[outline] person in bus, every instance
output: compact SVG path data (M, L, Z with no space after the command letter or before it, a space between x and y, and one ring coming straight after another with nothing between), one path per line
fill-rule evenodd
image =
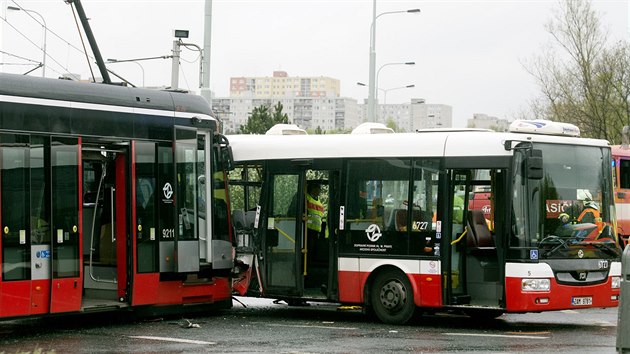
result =
M325 209L323 204L319 198L321 190L320 184L312 181L307 184L307 192L305 196L306 201L307 231L307 256L308 268L313 265L316 260L316 256L317 242L322 231L322 225L325 220ZM306 287L310 287L314 286L313 282L315 281L309 273L304 281Z
M316 238L322 232L322 222L324 221L325 209L319 198L321 188L318 183L311 182L307 184L306 202L307 216L307 225L308 233L310 238Z

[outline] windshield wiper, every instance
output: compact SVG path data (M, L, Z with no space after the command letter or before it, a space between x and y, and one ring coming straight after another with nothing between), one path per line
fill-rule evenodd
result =
M603 251L609 254L610 255L618 257L620 256L620 249L615 243L611 241L612 242L595 242L589 243L598 249Z
M567 244L570 240L575 238L571 237L565 240L562 238L558 236L551 235L543 239L539 244L539 248L545 241L550 242L558 243L559 244L549 250L543 254L544 257L548 257L550 256L557 251L562 248L567 248Z

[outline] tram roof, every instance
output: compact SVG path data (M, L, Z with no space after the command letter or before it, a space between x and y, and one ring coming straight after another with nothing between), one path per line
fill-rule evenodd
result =
M608 142L604 140L535 134L507 133L473 130L462 130L458 131L423 131L415 133L373 134L287 135L228 135L235 161L248 161L292 159L380 157L411 157L416 156L431 157L454 156L464 157L469 156L510 156L513 152L504 150L505 141L525 142L526 141L557 144L608 147Z
M43 105L72 107L78 104L83 108L108 111L120 111L120 107L125 107L131 110L142 110L148 113L152 111L169 111L181 116L189 114L201 115L201 118L215 120L211 115L211 109L206 100L199 96L185 93L93 83L86 83L69 80L54 79L12 74L0 73L0 101Z

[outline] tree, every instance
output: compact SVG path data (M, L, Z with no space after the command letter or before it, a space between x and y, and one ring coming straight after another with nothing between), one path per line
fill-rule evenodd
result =
M399 128L393 118L389 117L387 120L385 125L389 128L390 128L395 132L399 132L403 131L403 130Z
M270 112L269 107L263 105L254 108L248 120L246 125L241 126L239 129L239 134L263 134L276 124L288 124L288 115L282 112L283 106L279 101Z
M612 142L620 142L622 126L630 124L630 112L628 100L630 96L630 62L628 58L629 50L627 43L608 44L607 34L602 28L597 14L589 1L564 0L552 19L545 27L553 39L553 45L536 58L528 70L537 80L543 94L532 104L532 111L536 116L577 125L580 129L583 136L606 139Z

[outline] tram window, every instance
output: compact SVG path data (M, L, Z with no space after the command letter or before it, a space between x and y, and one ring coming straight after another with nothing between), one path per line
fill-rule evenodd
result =
M212 159L212 173L213 213L213 239L224 240L229 240L228 202L228 197L226 189L225 175L219 162L219 149L214 149Z
M16 135L17 136L2 135L0 149L1 181L2 226L3 230L2 245L2 277L3 281L16 280L30 279L30 249L26 235L29 211L28 190L29 172L27 167L28 147L28 137Z
M177 140L176 145L176 175L177 192L176 196L178 220L178 240L188 240L197 238L196 232L196 217L197 175L196 170L197 164L197 136L194 130L176 130L176 136Z
M155 177L156 163L156 152L155 143L143 142L136 142L135 148L136 176L136 215L137 249L137 270L139 273L148 272L154 272L158 271L156 234L157 230L156 205L156 181Z
M50 221L49 184L47 181L45 150L49 148L49 139L38 136L32 136L30 150L31 182L31 244L50 244Z
M175 181L173 174L173 169L172 146L167 144L158 146L158 187L161 191L161 195L158 210L159 219L158 230L158 236L160 241L172 241L175 237L174 202L172 187Z
M52 209L52 215L54 235L54 243L53 254L57 255L53 263L53 277L77 277L80 273L79 257L78 216L78 186L78 146L76 139L64 138L54 138L51 147L52 181L52 198L55 202Z

